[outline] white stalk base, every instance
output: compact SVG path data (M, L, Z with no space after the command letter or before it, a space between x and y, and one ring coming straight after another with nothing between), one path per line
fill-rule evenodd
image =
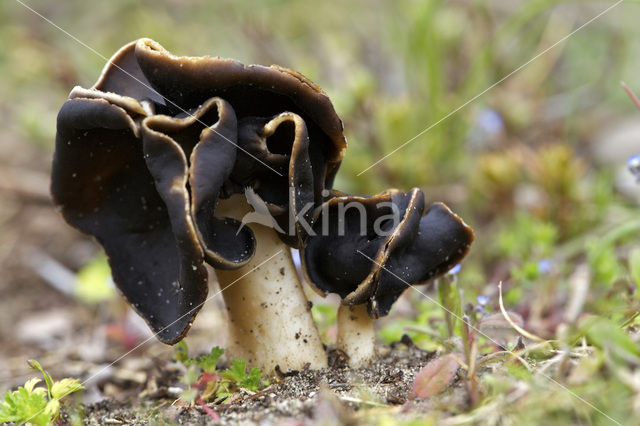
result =
M311 369L327 368L327 357L311 314L309 305L302 289L296 269L292 261L289 247L282 243L273 229L257 224L249 225L254 232L257 244L255 255L248 264L236 270L215 270L225 303L229 321L227 345L227 353L230 359L242 358L246 360L248 366L258 366L266 376L273 375L277 364L284 373L288 370L301 370L307 363ZM266 263L257 267L268 259Z
M365 366L377 358L375 346L375 337L374 320L369 317L365 304L353 306L340 305L337 316L337 323L338 329L337 334L336 347L344 352L349 358L349 366L356 368Z

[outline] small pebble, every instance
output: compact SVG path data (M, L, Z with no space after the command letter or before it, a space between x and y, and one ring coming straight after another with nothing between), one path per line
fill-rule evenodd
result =
M174 397L178 397L183 391L183 389L179 387L168 387L167 390L167 394Z

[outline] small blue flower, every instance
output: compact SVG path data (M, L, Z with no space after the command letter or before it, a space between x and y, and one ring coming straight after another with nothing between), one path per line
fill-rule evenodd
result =
M459 264L457 264L448 271L447 274L452 275L456 275L460 272L461 268L461 265Z
M499 143L500 136L504 131L504 121L501 115L495 110L488 108L484 108L479 111L475 117L472 125L467 136L467 142L470 148L476 150L484 150L494 146Z
M639 154L631 156L627 161L627 164L630 171L634 176L635 177L637 182L640 182L640 154Z
M552 262L548 259L543 259L538 262L538 271L542 274L547 274L551 271L552 267Z
M476 299L479 305L481 306L485 306L489 303L490 299L489 298L485 296L479 295Z
M502 132L504 128L504 124L503 120L501 116L498 112L494 110L489 108L484 108L480 113L476 119L477 125L486 132L493 135L498 134Z

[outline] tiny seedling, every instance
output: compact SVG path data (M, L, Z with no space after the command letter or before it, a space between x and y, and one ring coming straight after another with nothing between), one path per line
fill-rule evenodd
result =
M246 373L246 362L242 359L237 359L232 361L232 367L222 372L222 377L239 386L239 387L247 389L253 392L257 392L261 383L261 373L258 368L254 367L249 371L249 374Z
M45 371L37 361L31 359L28 363L32 369L37 370L42 374L46 388L35 386L43 380L39 378L30 379L15 391L8 391L0 403L0 422L14 422L18 424L28 423L40 426L51 425L60 415L60 400L68 395L84 388L79 379L65 378L59 381L54 381L49 373Z
M213 347L210 353L194 358L189 357L187 344L183 340L175 346L174 359L188 368L181 381L189 387L181 394L180 399L191 404L198 404L212 419L219 419L218 414L205 403L209 401L215 401L219 403L225 403L240 389L245 389L255 393L267 383L261 380L262 375L259 369L253 366L247 374L246 360L242 359L236 359L232 361L231 368L221 371L217 370L217 365L220 357L224 353L224 349Z
M438 281L437 285L439 300L444 312L444 318L446 325L449 339L454 337L458 320L461 316L462 310L462 305L460 295L457 286L456 274L447 274Z
M184 341L180 341L175 347L175 352L174 359L179 362L188 367L193 365L200 368L203 372L215 372L217 364L224 351L224 349L217 347L213 347L209 353L196 358L190 358L188 352L188 347Z

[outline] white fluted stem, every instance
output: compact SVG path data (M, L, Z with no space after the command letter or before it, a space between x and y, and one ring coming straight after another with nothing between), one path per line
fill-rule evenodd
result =
M282 371L302 369L308 362L310 369L318 369L327 367L327 357L314 322L295 267L292 260L289 247L282 243L273 229L257 224L249 224L250 228L254 231L257 243L255 255L247 265L235 270L215 270L218 279L227 310L229 322L228 326L227 353L232 358L244 358L249 366L258 366L266 375L272 375L277 364ZM248 206L238 209L234 208L236 215L230 215L228 210L222 209L224 215L233 217L248 211ZM263 265L255 268L269 258L272 258Z
M349 365L356 368L364 366L376 359L374 320L369 317L365 304L353 306L340 305L337 316L337 336L336 347L344 352L349 358Z

